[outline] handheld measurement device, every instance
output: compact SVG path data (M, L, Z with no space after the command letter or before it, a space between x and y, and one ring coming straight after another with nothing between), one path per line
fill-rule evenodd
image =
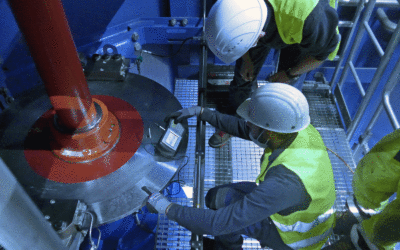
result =
M184 135L186 131L182 124L180 123L175 124L173 119L170 119L168 126L164 133L161 137L156 147L156 150L161 154L166 157L174 157L177 152L178 149Z

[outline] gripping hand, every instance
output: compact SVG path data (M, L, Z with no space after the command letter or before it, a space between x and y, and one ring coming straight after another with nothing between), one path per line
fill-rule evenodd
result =
M194 106L192 107L183 109L172 113L165 117L164 121L167 123L170 119L174 119L175 123L179 123L182 122L183 119L187 119L195 116L199 116L201 112L201 107L199 106Z
M167 198L160 193L152 193L148 198L146 204L148 209L151 213L155 213L166 214L167 212L167 210L172 203L167 200Z

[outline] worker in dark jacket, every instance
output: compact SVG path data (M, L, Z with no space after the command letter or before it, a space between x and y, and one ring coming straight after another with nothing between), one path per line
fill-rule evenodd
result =
M318 67L327 59L333 60L337 53L339 46L340 36L338 32L338 17L335 8L335 0L285 0L218 0L212 7L206 21L205 31L208 47L224 63L229 64L236 61L233 81L231 81L229 88L229 104L224 108L219 108L219 112L227 114L235 114L237 107L250 96L251 92L257 88L257 77L269 53L271 48L281 50L278 71L267 79L271 82L288 83L301 90L306 73ZM214 148L223 146L231 137L229 133L217 131L209 140L209 145Z
M257 89L237 110L240 118L197 106L181 110L168 116L178 121L195 116L219 129L223 130L243 139L252 141L265 150L261 160L261 171L255 182L239 182L215 187L209 190L206 196L206 206L210 209L201 209L182 206L169 202L161 193L154 193L147 200L148 207L160 213L165 213L169 219L175 221L194 233L201 235L206 234L215 236L214 246L204 249L241 249L243 241L241 234L257 239L262 246L280 250L287 249L321 249L331 232L334 223L333 206L335 199L335 188L332 167L322 139L317 130L310 124L309 109L305 96L297 89L287 84L279 83L269 83Z

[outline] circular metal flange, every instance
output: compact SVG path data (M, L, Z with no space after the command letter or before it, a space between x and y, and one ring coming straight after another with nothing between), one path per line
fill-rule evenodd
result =
M92 180L79 183L65 183L53 181L36 174L29 165L24 154L25 147L24 142L33 125L43 114L51 108L51 104L43 86L36 87L16 97L16 101L5 111L0 116L0 156L26 190L34 200L45 199L80 200L88 204L88 209L96 214L97 220L95 224L98 225L112 222L122 218L139 209L147 195L140 187L147 186L153 193L162 190L176 173L180 166L185 162L184 158L187 146L188 138L186 133L175 159L168 159L154 154L154 147L164 132L154 123L163 124L166 115L182 108L177 99L165 88L154 81L139 75L129 74L124 82L98 81L87 82L92 95L107 96L121 99L136 109L142 118L144 134L139 147L134 155L130 156L130 146L118 145L112 150L118 150L122 158L126 157L126 162L116 170L105 176ZM136 118L127 109L115 107L111 112L120 120L134 123ZM124 133L128 140L133 140L134 133ZM118 163L114 161L109 161L110 166ZM76 163L85 168L85 163ZM183 125L187 128L187 120Z

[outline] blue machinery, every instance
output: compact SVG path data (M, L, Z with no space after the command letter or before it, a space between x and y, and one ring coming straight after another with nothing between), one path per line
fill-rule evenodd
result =
M140 0L119 0L110 2L90 0L81 2L65 0L62 2L82 65L90 64L94 54L103 55L120 54L129 60L128 67L129 72L139 74L158 83L173 93L176 89L176 79L197 80L197 104L204 104L207 79L207 64L224 65L211 53L207 53L207 49L202 40L203 20L213 1L151 0L144 2ZM324 63L321 67L307 74L306 82L316 89L327 89L329 96L333 99L346 135L345 141L351 149L352 157L356 163L381 138L395 129L399 129L400 105L400 85L398 81L400 72L400 50L398 45L400 37L400 25L399 4L396 0L368 1L338 1L339 25L342 38L340 51L335 61ZM7 1L0 0L0 67L0 114L13 107L13 103L25 91L33 89L43 84ZM157 216L149 214L144 207L124 218L108 223L97 225L101 232L95 229L90 230L92 216L81 216L88 226L81 249L94 249L98 243L98 249L152 249L156 240ZM204 167L206 159L205 138L206 124L198 123L196 131L196 145L194 151L193 205L204 206ZM21 196L30 209L25 218L37 218L38 225L44 221L32 205L31 201L21 188L14 192ZM276 67L276 55L270 55L260 73L259 80L264 79ZM186 197L178 183L171 183L165 192L178 199ZM48 237L50 249L63 249L57 247L57 236L48 229L48 233L38 234L37 237ZM20 186L10 174L1 174L2 178L9 175L8 182L0 181L1 193L8 186ZM200 249L201 236L191 234L192 249ZM0 237L0 244L14 244ZM12 167L10 162L0 164L6 170L5 166ZM72 249L80 246L70 244L68 248ZM168 246L161 246L157 249L168 249ZM11 195L5 196L0 198L10 199ZM0 218L0 227L5 226ZM39 249L48 249L38 244ZM17 226L26 227L23 222ZM0 124L5 123L5 119L1 119Z

